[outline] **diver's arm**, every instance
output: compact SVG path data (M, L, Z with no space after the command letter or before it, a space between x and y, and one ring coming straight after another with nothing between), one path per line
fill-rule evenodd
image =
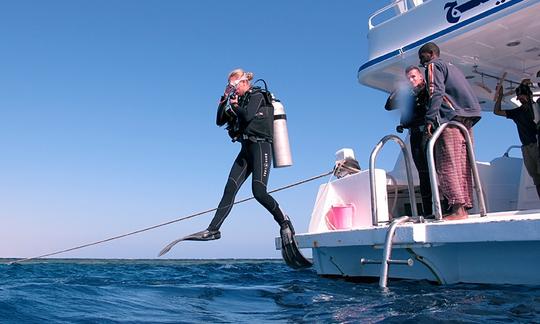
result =
M232 116L230 111L228 111L228 105L230 105L230 110L234 110L232 112L233 115L237 112L234 111L238 104L238 97L232 92L236 89L228 84L223 94L220 99L217 112L216 121L217 126L222 126L226 123L228 123L235 119L235 116Z
M226 123L227 123L227 116L225 112L226 102L227 101L225 96L222 96L219 103L217 111L216 121L216 125L221 127L222 126Z

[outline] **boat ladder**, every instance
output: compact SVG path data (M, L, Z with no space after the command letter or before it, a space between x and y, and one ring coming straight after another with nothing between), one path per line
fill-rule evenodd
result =
M380 140L373 150L370 157L369 171L370 179L372 222L373 226L378 226L379 222L376 193L375 172L375 160L380 150L387 142L391 140L397 143L400 147L404 156L411 209L413 217L407 216L400 217L393 220L388 229L386 235L382 260L361 259L361 264L381 264L381 268L379 280L379 286L383 288L387 287L388 273L390 264L413 266L413 260L409 258L405 260L397 260L391 259L392 243L397 226L403 223L417 218L418 214L417 211L415 194L411 168L411 158L408 149L402 139L394 135L387 135Z
M403 265L413 266L414 262L411 258L405 260L401 260L391 259L392 243L396 228L401 224L410 220L412 218L408 216L403 216L394 220L389 227L386 235L383 253L383 260L376 260L366 259L362 258L360 261L362 265L369 264L381 264L381 268L379 280L379 285L382 289L387 287L388 273L390 264Z

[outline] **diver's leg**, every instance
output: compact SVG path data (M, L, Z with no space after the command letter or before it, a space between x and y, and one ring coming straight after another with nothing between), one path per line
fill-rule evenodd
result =
M282 256L287 265L295 269L310 267L313 264L303 256L298 247L294 238L295 232L289 217L284 214L279 207L279 204L267 193L267 184L269 176L272 158L272 151L271 144L267 142L258 142L250 145L249 153L251 158L250 163L253 163L253 168L252 185L253 193L258 202L262 204L273 216L276 222L280 225L281 247Z
M280 226L285 223L286 219L277 202L267 191L267 185L270 173L272 157L272 152L271 143L265 142L257 142L255 143L251 143L248 150L253 171L252 178L252 189L255 199L269 211L273 216L275 220Z
M242 149L235 160L231 169L225 188L224 193L217 210L208 228L205 230L191 234L173 241L166 246L160 251L159 256L161 256L169 252L173 246L182 241L206 241L219 239L221 236L219 229L225 219L229 213L233 205L236 194L238 190L249 174L250 170L247 161L246 151L244 145L242 145Z
M247 159L245 144L242 144L242 149L235 160L229 174L222 198L218 206L218 208L208 228L208 231L214 232L219 230L222 224L232 209L236 195L241 186L250 174L250 170Z

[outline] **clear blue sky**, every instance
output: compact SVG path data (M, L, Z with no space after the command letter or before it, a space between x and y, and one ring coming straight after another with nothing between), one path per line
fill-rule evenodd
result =
M385 1L208 1L98 1L5 1L0 8L0 257L27 257L101 239L177 218L197 211L216 207L231 165L240 145L231 143L224 130L215 126L216 102L223 90L228 71L241 67L268 81L270 88L285 103L295 165L285 169L272 169L269 187L275 188L330 170L334 161L334 152L343 147L353 148L362 167L367 168L370 151L380 138L394 131L399 116L382 109L387 94L359 85L356 79L357 68L367 59L367 17L383 5ZM263 207L253 201L235 207L222 228L223 239L212 242L188 242L176 247L168 256L172 258L249 258L280 257L274 246L274 237L278 235L278 227ZM60 257L153 258L164 245L175 238L205 228L213 215L207 215L128 238L66 254ZM509 145L519 143L513 123L486 113L476 132L477 157L484 162L501 155ZM293 219L298 232L306 231L318 186L326 179L273 195ZM391 170L398 150L390 146L380 154L379 166ZM237 198L250 197L250 186L246 184Z

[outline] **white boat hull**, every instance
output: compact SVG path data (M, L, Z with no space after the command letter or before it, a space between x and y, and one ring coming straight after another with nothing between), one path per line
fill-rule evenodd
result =
M539 212L522 215L518 212L493 214L487 217L475 217L464 221L444 222L435 222L416 224L408 223L398 227L393 240L392 259L411 259L415 262L412 266L402 265L390 265L389 278L425 280L446 284L460 283L513 284L540 285L540 216ZM296 235L299 246L305 248L312 248L314 265L318 274L325 276L340 276L353 279L379 279L381 264L362 264L361 259L381 260L387 226L380 226L375 228Z
M370 169L373 173L368 175L364 171L338 179L321 186L312 213L308 233L295 235L299 247L312 249L314 267L320 275L365 279L380 279L381 288L386 286L386 268L381 265L384 251L389 251L385 236L395 230L391 246L390 264L388 278L427 280L443 284L468 283L540 285L540 208L536 187L519 159L511 158L506 154L488 163L478 162L470 167L479 175L475 179L478 195L470 214L482 212L486 217L474 215L463 221L434 221L422 223L399 223L415 213L421 197L412 187L419 181L406 170L404 160L412 161L404 148L393 172L375 169L375 158L378 151L387 140L388 135L377 144L370 159ZM418 65L418 48L428 42L436 42L441 49L441 58L455 65L463 71L484 110L491 111L494 104L494 91L498 83L502 83L508 96L512 96L515 88L524 79L538 79L532 84L540 86L539 44L540 24L537 18L540 13L540 0L477 1L467 0L449 0L413 1L413 7L407 8L412 1L396 0L372 15L369 20L369 60L358 69L358 81L364 85L389 92L399 88L405 81L404 71L408 65ZM503 109L515 109L516 103L510 100L503 102ZM354 206L351 211L340 213L342 206ZM394 9L397 14L385 20L385 14ZM436 189L436 175L431 173L431 183ZM396 219L392 230L387 222ZM433 206L440 206L435 194ZM535 89L535 99L540 96L540 92Z

